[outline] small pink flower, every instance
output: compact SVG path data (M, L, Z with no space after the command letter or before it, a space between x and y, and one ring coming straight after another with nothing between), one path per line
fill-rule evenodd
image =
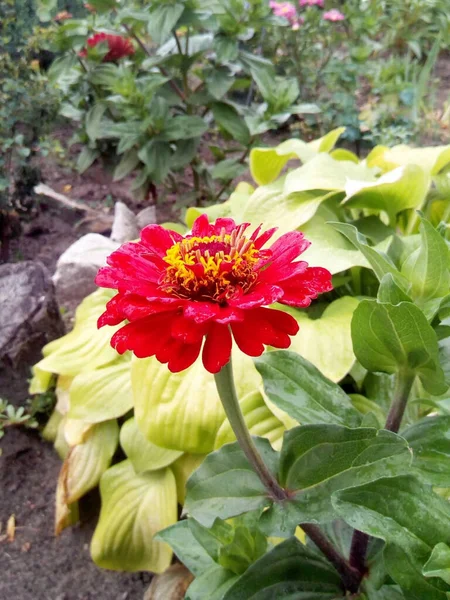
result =
M292 29L293 31L297 31L300 27L300 26L304 24L305 20L306 19L302 16L298 16L300 17L296 17L291 21Z
M277 2L272 0L269 4L270 8L271 8L274 15L279 17L283 17L291 21L295 20L296 14L296 9L294 5L289 2Z
M321 8L325 7L324 6L324 0L299 0L299 3L300 7L309 6L317 6Z
M323 14L323 19L328 21L335 22L342 21L345 19L345 15L343 13L336 9L331 9Z

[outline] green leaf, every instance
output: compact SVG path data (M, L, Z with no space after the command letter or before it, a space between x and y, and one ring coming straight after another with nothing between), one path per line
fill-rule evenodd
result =
M352 316L358 304L358 300L352 297L344 296L330 303L320 317L312 320L305 311L289 310L299 323L300 329L299 333L292 339L291 350L297 352L320 370L322 374L333 382L337 382L344 378L351 369L355 361L351 336L351 324ZM330 346L330 339L334 341Z
M218 35L214 37L214 42L213 47L215 52L217 56L217 60L222 63L226 63L237 59L239 53L238 40L231 37L227 37L224 35Z
M354 226L349 224L333 222L332 225L335 229L347 237L350 241L364 256L372 268L380 282L387 273L391 274L395 282L401 289L406 290L408 286L408 281L403 277L387 255L375 248L368 245L366 238Z
M126 455L130 460L136 473L139 474L149 471L154 471L170 465L182 455L182 452L159 447L148 441L140 431L134 418L131 418L122 425L120 432L120 443Z
M391 170L398 166L411 165L418 165L431 175L435 175L444 169L444 167L450 163L450 146L442 146L415 148L410 147L406 145L398 145L390 148L378 146L367 156L367 161L370 166L378 166L385 170Z
M209 600L223 600L225 593L233 584L238 578L235 574L218 565L216 565L198 576L189 587L185 596L185 600L205 600L206 597Z
M224 67L215 67L212 71L206 78L206 87L209 92L216 100L220 100L228 91L234 82L234 78L229 69Z
M428 392L435 395L443 394L448 387L445 382L444 375L439 363L437 337L421 310L416 306L407 302L402 302L396 306L371 300L363 300L355 310L352 322L352 336L355 355L359 362L367 369L375 372L379 371L391 374L401 371L406 371L417 375Z
M57 10L58 3L57 0L38 0L36 4L37 4L36 9L36 13L38 17L41 22L47 22L51 20Z
M266 490L237 443L225 445L219 450L209 454L201 465L188 480L185 506L185 510L205 527L211 527L216 518L226 519L253 510L269 506L270 502ZM274 474L277 470L277 455L265 438L253 438L258 450L267 466Z
M276 406L301 423L326 423L358 427L361 417L352 404L349 398L341 388L323 376L317 368L302 357L290 351L281 350L267 353L255 359L255 365L263 379L265 393Z
M117 359L117 353L110 345L111 336L121 325L112 327L108 326L98 329L97 324L98 317L104 312L106 304L115 293L110 290L100 289L85 298L76 310L74 329L64 336L47 344L43 349L44 358L34 366L34 372L43 372L54 373L71 376L75 376L84 371L92 370L112 362Z
M450 416L431 416L422 419L413 425L402 431L402 435L408 442L413 452L413 466L419 471L419 475L432 485L440 487L450 487Z
M345 187L347 195L343 205L348 208L365 208L378 211L383 211L387 213L391 224L395 225L396 215L405 210L420 207L424 201L430 185L429 175L420 166L408 165L394 170L380 177L377 181L370 183L363 181L348 181Z
M382 303L389 303L395 305L399 304L401 302L412 302L411 298L395 283L393 275L390 273L386 273L381 279L379 288L377 296L378 301Z
M265 554L267 547L267 540L257 527L251 529L244 526L237 526L234 530L234 535L230 543L221 547L219 553L218 562L224 568L238 575L243 574L252 563L256 562L259 558Z
M286 432L280 457L279 480L280 484L290 491L289 500L281 504L275 503L270 510L262 514L265 531L271 535L281 535L292 534L297 524L304 522L328 522L338 518L331 501L333 492L376 480L387 475L392 477L410 471L411 456L407 444L403 438L388 431L365 428L351 429L336 425L304 425Z
M118 181L122 179L128 175L136 168L140 161L137 151L133 147L131 150L125 151L120 161L114 170L113 181Z
M283 168L289 160L297 158L304 163L313 158L320 152L330 152L345 128L339 128L330 132L324 137L309 143L306 143L298 139L287 140L274 148L253 148L250 154L250 169L253 179L260 185L268 184L275 180L281 172Z
M77 158L76 168L79 173L85 172L95 161L100 155L99 150L90 148L86 145L81 151Z
M75 376L70 387L70 404L68 414L69 418L82 420L88 423L96 423L120 417L133 408L133 401L131 383L131 363L128 356L125 360L121 359L108 366L93 370L84 371Z
M268 439L274 448L281 447L281 442L285 428L283 424L272 412L267 406L260 392L256 390L244 396L240 402L240 406L246 423L249 430L252 435L264 437ZM228 419L225 419L218 431L215 443L215 450L227 443L235 442L236 438Z
M221 161L215 164L211 171L211 178L226 181L231 180L243 174L247 170L246 166L240 163L239 159L234 159L230 158Z
M383 539L386 543L384 553L385 565L390 576L408 593L408 597L431 600L446 600L447 596L445 592L450 588L438 579L425 579L422 575L423 564L427 561L434 546L440 542L450 543L450 508L448 502L434 494L431 487L420 483L412 476L404 475L399 477L384 478L359 486L340 491L333 495L333 504L342 517L353 527L375 537Z
M150 441L159 446L197 454L207 453L214 449L217 433L225 418L224 412L215 385L214 377L204 369L202 362L198 360L188 369L180 373L171 373L166 366L160 363L154 358L132 360L132 382L134 395L135 415L139 428ZM236 351L233 362L235 379L239 399L260 386L260 378L250 358Z
M443 543L438 543L433 549L432 554L423 568L423 573L425 577L438 577L444 580L448 584L450 585L450 549L448 545Z
M101 478L100 489L102 504L99 520L91 544L91 554L94 561L100 567L113 570L144 571L162 572L171 564L172 553L169 547L163 542L154 541L154 535L177 521L177 507L175 478L169 468L140 474L136 474L130 461L126 460L108 469Z
M426 302L435 298L442 298L449 293L450 284L449 261L449 250L446 241L426 219L422 218L420 226L421 242L419 247L413 252L409 256L402 266L401 272L411 283L409 293L417 304L422 307Z
M344 191L349 178L360 178L366 181L374 181L373 171L362 164L356 164L351 161L339 161L335 160L325 153L320 153L302 166L289 172L286 178L284 189L285 193L289 193L313 190L336 191Z
M265 227L278 226L277 236L300 227L311 219L323 202L335 196L335 192L325 193L315 190L306 191L288 194L284 192L283 180L279 180L268 185L257 188L247 201L243 212L240 216L242 220L257 223L264 221Z
M193 472L198 468L205 458L205 454L191 454L185 453L171 465L171 469L175 475L177 487L178 504L184 505L185 501L185 490L187 481Z
M175 116L168 121L165 126L163 131L159 134L158 139L164 141L173 141L189 139L200 137L207 131L208 127L207 123L200 116Z
M91 141L96 141L97 138L100 137L101 129L101 122L104 114L107 109L106 104L100 102L95 104L92 108L90 108L86 115L85 122L85 126L86 132L88 136Z
M222 102L216 102L211 104L211 108L216 122L237 141L244 145L248 144L250 140L250 133L243 119L232 105Z
M296 598L304 600L337 600L344 597L339 576L332 566L315 552L293 537L278 545L248 568L244 575L225 593L224 600L268 600L276 598Z
M60 478L62 480L65 493L65 503L72 504L97 485L102 475L110 464L118 443L119 432L118 423L114 420L95 425L89 429L84 438L82 443L75 446L70 449L61 469Z
M157 538L169 544L172 549L182 563L197 577L201 576L205 571L216 566L216 564L204 547L197 539L194 535L190 526L191 519L180 521L158 533Z
M148 178L153 179L155 183L161 183L165 178L170 170L171 150L169 144L164 142L159 142L155 140L152 140L139 150L138 155L139 159L146 165L147 169L143 172L144 180Z
M302 255L302 260L305 260L311 266L320 266L326 268L333 274L344 271L354 266L358 266L371 267L361 251L355 249L353 245L331 225L326 222L329 220L320 214L316 214L309 222L301 226L300 229L311 243L311 245Z
M184 11L184 5L180 3L169 3L167 4L159 4L151 12L148 21L148 32L155 43L159 45L165 42L175 28L177 23Z

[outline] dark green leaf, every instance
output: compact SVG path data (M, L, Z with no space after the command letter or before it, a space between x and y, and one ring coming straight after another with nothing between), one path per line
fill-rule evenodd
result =
M91 141L95 141L100 136L101 132L101 122L107 108L106 104L102 103L97 103L86 113L85 124L86 132Z
M250 138L250 133L242 117L240 116L235 108L229 104L216 102L211 105L211 109L213 113L216 122L235 139L244 145L248 145Z
M186 140L180 140L177 144L176 149L174 153L171 158L171 169L177 170L181 168L190 163L195 156L197 152L199 145L200 141L199 137Z
M375 300L364 300L359 304L354 313L352 321L352 337L355 355L361 364L370 371L380 371L392 374L402 370L417 374L425 388L430 393L436 395L444 393L447 388L439 361L437 337L421 310L416 306L407 302L402 302L396 306L386 303L380 303Z
M361 421L361 416L353 406L351 400L339 386L323 376L317 368L301 356L292 352L282 350L263 354L261 357L255 359L255 365L262 376L265 392L271 401L292 417L303 424L326 423L353 426L358 426Z
M380 479L364 485L343 490L333 494L333 504L342 517L354 528L386 541L385 564L389 574L411 597L420 600L447 600L446 593L450 588L439 579L425 579L422 574L423 565L427 561L434 546L440 542L450 543L450 506L448 502L434 494L431 487L420 483L413 476L405 476Z
M423 568L423 573L425 577L438 577L444 580L448 584L450 584L450 549L448 545L443 543L438 543L433 549L431 556Z
M167 175L170 169L171 152L170 147L167 143L152 140L139 150L138 155L139 159L147 166L147 174L157 183L161 183Z
M94 162L99 156L98 150L89 148L90 147L85 146L80 153L78 157L77 164L77 172L82 173L88 169Z
M230 543L221 547L220 549L218 561L222 567L229 570L238 575L244 573L249 566L263 556L267 548L267 539L257 527L252 529L242 526L237 526L234 531L234 537Z
M120 161L116 167L114 171L113 181L118 181L122 179L132 172L140 162L138 155L135 149L131 149L124 153Z
M204 526L211 527L216 518L226 519L249 511L268 506L270 502L266 490L237 443L225 445L219 450L208 455L201 465L188 480L185 506L185 510ZM254 441L264 460L273 473L277 473L277 455L266 439L254 437Z
M417 468L420 474L426 481L432 485L440 487L450 487L450 416L436 416L424 418L402 432L402 435L408 442L413 451L413 466Z
M157 537L170 545L174 552L183 564L196 576L200 576L207 570L216 566L215 562L193 534L190 527L189 520L182 520L158 533Z
M207 131L208 127L205 121L200 116L177 116L168 121L164 129L158 137L163 141L181 140L195 138L202 136Z
M334 568L311 549L303 545L295 538L291 538L277 546L247 569L243 576L232 586L224 596L224 600L273 600L277 598L281 599L316 600L337 600L343 596L340 579Z
M223 67L219 67L214 69L206 78L206 87L209 92L216 100L220 100L228 91L233 84L234 78L228 68Z
M229 158L219 162L212 168L211 173L212 178L225 181L231 180L240 175L247 170L246 166L240 163L238 159L233 159Z
M177 22L180 18L184 10L184 5L176 3L170 3L166 4L159 4L151 12L148 22L148 32L156 44L162 44L169 37L171 33L176 27Z
M220 63L225 63L236 60L239 52L238 47L238 43L236 39L223 36L220 35L214 38L214 43L213 48L216 53L217 57L217 61Z
M338 517L331 503L331 495L334 491L358 485L388 475L393 476L410 471L411 455L404 439L388 431L365 428L351 429L335 425L305 425L290 430L286 433L280 457L279 481L282 486L290 490L290 500L282 505L276 504L261 516L265 531L273 535L282 535L293 531L299 522L328 522Z
M185 596L185 600L222 600L228 589L238 580L238 576L218 565L213 566L195 579L188 589Z

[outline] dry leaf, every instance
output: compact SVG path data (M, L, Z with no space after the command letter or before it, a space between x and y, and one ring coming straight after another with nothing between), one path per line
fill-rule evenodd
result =
M149 587L144 596L144 600L183 600L187 589L194 578L188 569L183 565L176 563L171 566L163 573L154 577Z
M7 522L6 532L8 541L12 543L15 539L15 535L16 525L15 516L13 513L9 518Z

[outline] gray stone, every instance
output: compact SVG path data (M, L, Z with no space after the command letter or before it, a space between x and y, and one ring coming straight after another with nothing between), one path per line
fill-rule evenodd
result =
M0 265L0 396L8 397L14 379L28 373L29 366L40 359L42 347L52 340L64 334L64 327L55 297L54 290L49 272L40 262L26 262Z
M114 241L122 243L138 238L139 234L139 229L136 216L127 206L127 205L119 201L114 205L114 219L110 238Z
M137 224L139 231L147 225L156 223L156 206L150 206L145 208L138 213L136 217Z
M56 289L56 296L59 305L64 308L68 317L72 316L79 303L88 295L96 290L95 277L100 267L106 264L106 259L120 244L96 233L89 233L78 240L67 249L59 258L53 279Z

